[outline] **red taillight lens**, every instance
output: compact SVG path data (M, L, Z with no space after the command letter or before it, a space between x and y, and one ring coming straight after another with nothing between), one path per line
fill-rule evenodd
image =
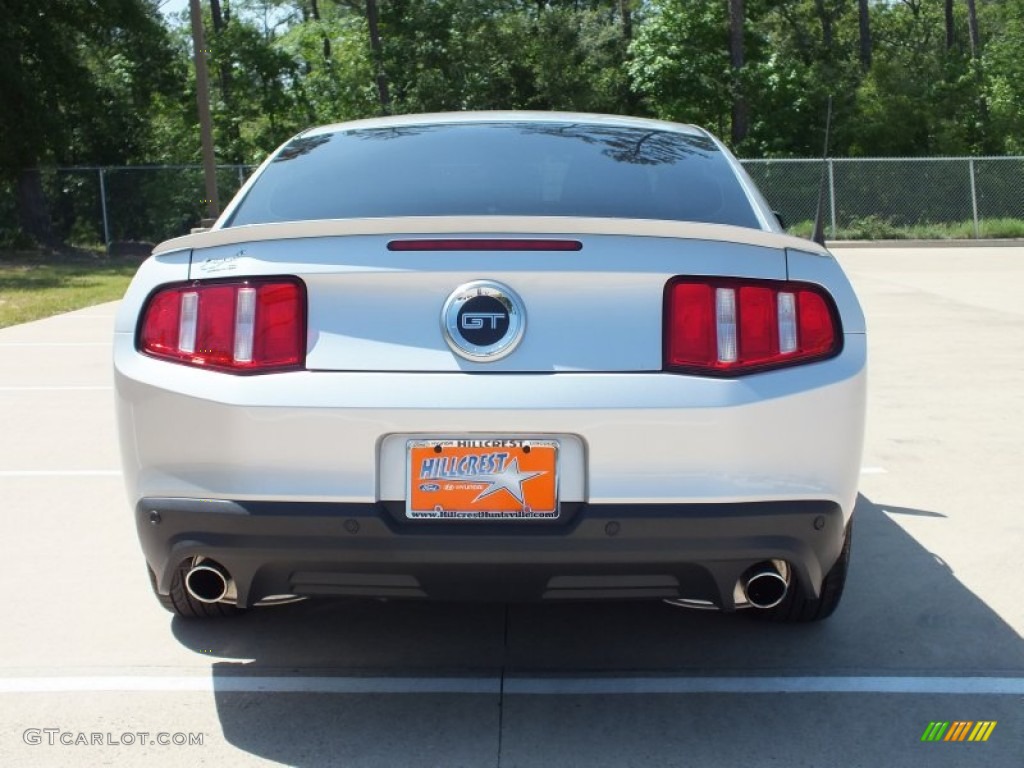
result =
M272 278L232 282L198 283L168 287L157 291L150 299L143 313L138 338L138 349L148 354L186 364L237 373L251 373L302 367L305 360L306 310L304 285L296 278Z
M481 239L430 239L396 240L390 241L386 247L391 251L581 251L582 242L574 240L544 239Z
M839 353L842 338L837 312L830 296L820 287L806 283L724 278L702 278L680 277L667 283L665 298L664 365L666 370L725 375L734 375L826 358Z

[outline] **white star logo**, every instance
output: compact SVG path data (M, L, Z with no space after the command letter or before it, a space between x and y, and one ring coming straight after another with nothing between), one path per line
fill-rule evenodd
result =
M485 488L471 503L475 503L494 494L504 490L510 494L521 504L525 504L522 488L522 484L536 477L547 473L543 471L523 472L519 470L518 457L506 464L500 472L488 473L480 473L443 479L470 482L478 482L487 483L489 487Z

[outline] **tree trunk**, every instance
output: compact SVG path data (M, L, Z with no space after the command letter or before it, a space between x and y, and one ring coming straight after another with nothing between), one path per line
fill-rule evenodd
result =
M221 45L218 51L218 63L216 71L217 81L220 91L221 100L227 113L232 115L234 106L233 95L233 82L231 66L231 54ZM243 158L239 150L241 142L240 127L236 121L230 121L224 129L227 141L222 142L222 147L225 151L227 160L241 164ZM210 0L211 16L215 38L221 38L230 20L229 9L225 0L223 6L220 0Z
M980 43L976 4L976 0L967 0L968 24L970 39L971 55L974 60L980 57Z
M748 106L743 94L743 88L740 82L740 77L744 64L744 27L745 15L744 0L729 0L729 43L730 63L732 75L732 92L733 92L731 137L734 148L747 137L748 130Z
M322 34L322 43L324 59L329 61L332 55L330 40L326 34ZM321 22L321 17L317 0L310 0L312 18L317 22Z
M980 136L979 142L983 147L987 145L988 141L986 136L989 119L989 113L987 99L984 90L984 77L981 56L981 47L978 24L976 0L967 0L968 22L971 56L977 95L979 132Z
M371 46L376 74L376 80L382 114L391 114L391 102L388 83L384 68L383 53L379 30L379 20L377 0L366 0L366 13Z
M832 16L825 7L824 0L815 0L815 5L822 29L822 42L827 52L831 52L833 45L833 39Z
M869 4L868 0L858 0L859 32L860 54L860 61L862 68L865 72L870 70L872 62L872 41L870 27L870 23Z
M220 3L220 0L210 0L211 14L214 30L218 35L223 29L225 24Z
M619 5L622 24L622 28L623 36L627 42L632 41L633 35L633 29L632 10L633 0L620 0Z
M955 28L954 5L954 0L944 0L945 37L945 46L948 51L953 48L955 44Z
M37 242L48 245L56 245L52 231L48 203L42 185L41 171L37 168L22 170L17 178L16 199L19 223L22 232L34 238Z

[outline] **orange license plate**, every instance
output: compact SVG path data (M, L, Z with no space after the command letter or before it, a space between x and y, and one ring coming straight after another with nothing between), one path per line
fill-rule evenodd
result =
M558 517L558 442L553 440L515 439L446 439L442 440L411 440L407 442L408 470L407 517L411 519L550 519Z

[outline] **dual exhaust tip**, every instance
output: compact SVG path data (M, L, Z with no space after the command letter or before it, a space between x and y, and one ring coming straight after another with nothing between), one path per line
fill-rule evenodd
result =
M733 603L736 609L754 608L763 610L773 608L781 604L788 594L791 584L791 568L785 560L773 559L757 563L746 570L736 582L733 593ZM679 607L702 610L720 610L719 606L707 599L685 598L669 598L664 602Z
M740 580L738 585L747 604L757 609L771 609L782 603L788 593L790 582L788 564L780 560L772 560L756 564L746 571Z
M184 579L185 588L190 596L201 603L211 604L224 601L231 602L236 598L236 592L235 585L228 571L220 564L212 560L200 558L196 558L192 566L187 572Z
M747 570L740 579L737 588L746 604L759 609L768 609L778 606L785 598L790 587L789 568L785 561L771 560L756 564ZM227 569L213 560L197 558L187 572L184 581L187 592L197 601L208 604L234 600L236 596L235 585Z

